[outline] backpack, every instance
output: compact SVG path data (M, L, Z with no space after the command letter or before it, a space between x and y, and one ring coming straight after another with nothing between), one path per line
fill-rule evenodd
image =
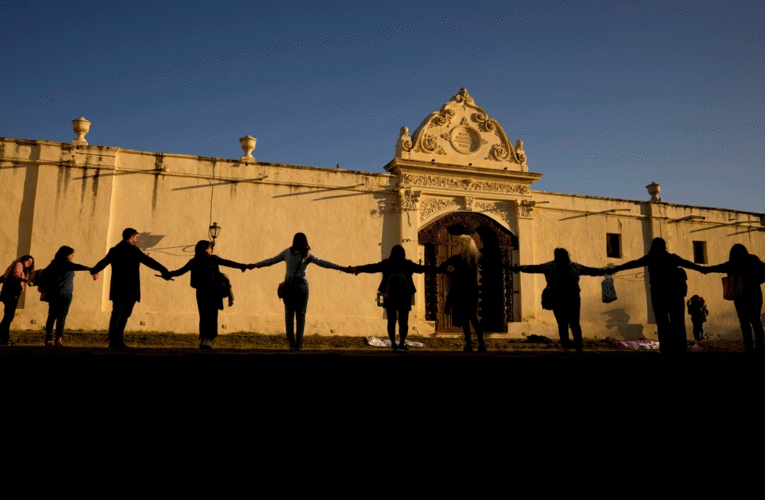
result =
M400 298L410 294L408 278L403 272L394 272L388 278L386 286L386 293L388 293L389 297L393 297Z

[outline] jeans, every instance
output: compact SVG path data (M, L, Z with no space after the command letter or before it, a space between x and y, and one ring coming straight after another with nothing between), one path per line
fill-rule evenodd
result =
M5 307L3 319L0 323L0 343L7 343L10 339L9 329L14 317L18 305L19 297L7 298L3 300Z
M655 316L660 347L660 352L665 353L679 353L686 352L687 348L687 343L685 323L685 297L675 294L657 293L652 289L651 297Z
M581 300L579 292L563 295L559 298L560 302L552 309L557 322L561 344L564 349L571 348L568 332L570 327L573 338L574 346L576 350L582 350L582 332L580 324L580 320Z
M296 286L296 291L294 295L289 301L285 301L285 323L287 339L291 346L301 346L303 341L307 304L309 296L309 290L307 281L297 279L292 281ZM297 324L294 324L295 320Z
M762 351L765 347L765 337L760 315L762 310L763 301L762 296L753 296L749 295L740 297L734 298L734 304L741 327L744 345L746 350L750 350L753 348L752 333L754 331L757 349Z
M61 296L55 298L49 302L49 309L46 324L46 334L45 341L54 341L53 332L54 322L56 329L56 337L59 338L63 337L66 319L69 311L72 300L72 296Z

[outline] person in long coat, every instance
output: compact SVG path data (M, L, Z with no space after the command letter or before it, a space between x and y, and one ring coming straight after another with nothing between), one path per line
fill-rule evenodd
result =
M161 264L141 251L136 245L138 233L134 228L127 228L122 232L123 240L108 251L106 256L91 269L91 274L97 274L110 264L112 268L109 297L112 302L112 311L109 326L109 348L127 348L123 338L126 325L136 303L141 300L140 283L140 268L141 264L160 272L164 278L169 271Z
M405 250L401 245L395 245L391 250L390 257L378 263L359 266L355 266L356 273L382 273L382 279L377 291L382 295L384 307L387 315L387 331L390 339L392 351L407 352L406 339L408 331L408 319L411 308L411 300L416 291L412 277L414 273L434 273L439 271L435 266L423 266L406 259ZM396 324L397 320L399 325L399 342L396 344Z
M191 271L190 286L196 290L196 297L199 314L200 349L212 349L212 344L217 336L218 322L218 311L223 309L223 296L221 276L219 266L229 267L239 269L243 272L253 267L224 259L212 254L212 244L206 240L200 240L195 247L195 256L179 269L168 273L164 278L169 280L173 277L180 276Z
M451 312L453 323L458 326L462 326L465 340L464 352L473 352L470 329L470 324L472 323L478 342L478 352L487 352L483 337L483 332L477 317L478 301L478 270L481 254L472 238L468 235L460 235L457 240L457 252L438 267L439 272L443 272L451 275L452 285L446 301Z
M665 239L655 237L652 241L648 254L638 259L614 267L611 271L613 273L647 266L650 282L651 300L656 321L661 353L681 353L687 351L687 335L685 325L685 297L687 293L687 275L680 267L699 271L703 270L700 266L667 251Z
M753 351L752 331L754 332L757 352L765 352L765 337L761 317L763 303L762 284L765 280L765 264L755 254L749 254L745 246L741 244L736 244L731 247L728 261L720 264L701 268L703 273L726 273L735 282L740 280L741 284L740 289L732 299L740 322L744 346L747 353Z

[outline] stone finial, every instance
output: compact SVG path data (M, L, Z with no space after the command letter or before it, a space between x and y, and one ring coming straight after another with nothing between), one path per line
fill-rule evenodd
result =
M77 138L72 141L72 144L79 145L88 145L88 143L84 137L89 131L91 123L83 117L77 118L79 119L72 120L73 127L73 131L77 134Z
M400 157L403 152L409 152L412 148L412 141L409 135L409 129L406 127L401 127L399 137L396 144L396 156Z
M662 185L654 182L646 186L648 191L651 196L651 202L661 202L662 200L659 195Z
M255 161L255 159L252 155L252 152L255 148L257 139L248 135L240 139L241 147L245 153L241 158L241 161L247 162L248 161Z
M515 144L515 152L518 159L520 163L525 163L526 161L526 155L523 149L523 143L521 140L517 140Z

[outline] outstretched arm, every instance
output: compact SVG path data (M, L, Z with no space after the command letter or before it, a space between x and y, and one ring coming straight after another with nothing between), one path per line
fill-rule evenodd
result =
M243 264L228 260L217 257L217 263L218 265L232 268L239 269L243 272L248 269L252 269L247 264Z
M290 250L285 250L276 256L269 259L266 259L251 265L256 268L267 267L283 261L286 259L287 252Z
M648 254L638 259L622 264L611 269L611 275L621 271L633 269L648 266Z
M359 266L355 266L356 274L363 273L377 273L383 271L383 264L381 261L380 263L363 265Z
M162 277L166 280L169 280L174 277L180 276L191 270L192 266L193 258L188 263L178 270L165 272Z
M111 264L113 256L113 250L110 250L104 258L100 261L92 268L90 270L91 274L94 275L98 274L101 271L107 266Z

